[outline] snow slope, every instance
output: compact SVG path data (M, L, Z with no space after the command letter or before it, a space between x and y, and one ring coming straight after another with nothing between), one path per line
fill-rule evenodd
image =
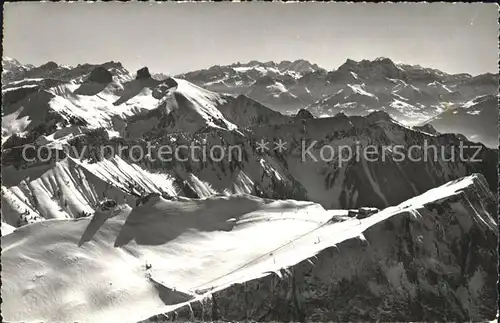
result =
M8 224L2 221L1 224L1 232L2 236L12 233L16 229L15 227Z
M178 85L174 93L177 103L179 114L186 114L182 117L185 124L189 123L191 118L201 118L207 126L231 130L235 130L238 128L235 125L225 119L223 115L218 109L219 106L227 102L226 98L220 94L203 89L187 81L180 79L174 79ZM191 111L187 112L183 111L189 107ZM188 102L184 103L182 99L187 99ZM186 130L192 130L187 126L185 126ZM195 125L199 128L201 126Z
M287 122L291 120L291 117L282 114L276 111L270 109L256 101L244 95L240 95L235 99L231 100L225 104L218 107L226 119L232 122L241 128L246 128L251 126L267 124L278 124Z
M92 219L84 218L77 220L56 220L25 226L2 239L3 282L2 287L3 302L2 313L6 320L76 321L83 319L89 322L118 321L135 322L161 312L172 310L186 302L205 296L205 288L221 289L233 283L259 277L284 265L292 265L283 262L283 254L277 259L260 257L330 220L331 214L311 202L278 201L272 202L249 196L234 196L196 200L168 201L158 198L136 208L120 207L116 215L100 212L96 213ZM288 229L269 239L257 241L252 238L266 232L273 232L284 227ZM15 269L21 261L25 262L22 271ZM44 300L36 306L32 306L35 299ZM312 256L308 250L304 257ZM152 267L146 271L146 264Z
M203 299L232 285L263 277L289 267L314 256L323 250L349 239L360 237L365 230L398 214L411 212L427 203L451 196L475 183L475 175L445 185L395 207L391 207L363 220L354 219L338 222L339 215L345 215L345 211L326 211L318 205L310 202L282 201L267 200L245 195L226 197L216 197L200 200L181 199L169 201L156 197L133 209L126 206L117 206L114 210L99 211L93 217L74 220L52 220L25 226L2 238L2 316L9 321L75 321L98 322L107 321L136 322L154 315L175 310L191 302ZM496 227L493 219L484 218L486 228Z
M489 192L481 175L474 175L439 187L394 208L388 208L368 218L375 223L369 227L356 239L347 239L330 248L325 249L316 255L280 272L281 276L272 275L230 287L213 295L202 304L192 304L192 308L184 308L170 316L179 320L264 321L338 322L364 322L381 321L385 322L492 321L497 315L497 248L496 197ZM320 243L326 239L335 240L340 233L336 231L325 237L315 231L316 240L304 243ZM350 232L364 229L363 219L360 224ZM337 225L348 225L349 220ZM144 322L154 322L157 317Z
M89 163L71 158L67 158L52 165L41 165L19 170L12 167L2 168L2 221L16 227L22 225L47 219L79 218L85 213L89 214L93 213L99 203L105 198L114 200L120 203L135 205L136 196L143 194L154 193L166 194L170 196L177 195L177 189L172 177L166 174L157 174L146 170L135 164L130 164L117 156L95 163Z

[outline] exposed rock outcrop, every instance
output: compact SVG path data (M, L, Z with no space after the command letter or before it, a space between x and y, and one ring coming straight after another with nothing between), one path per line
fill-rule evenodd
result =
M151 78L151 75L149 71L148 67L144 67L140 69L139 69L136 74L136 79L147 79Z

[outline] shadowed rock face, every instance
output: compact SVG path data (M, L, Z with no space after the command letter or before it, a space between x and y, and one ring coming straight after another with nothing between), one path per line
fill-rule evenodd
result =
M146 79L151 78L151 75L148 68L146 67L142 67L144 68L139 69L136 74L136 79Z
M299 119L311 119L315 117L312 114L312 113L305 109L300 109L296 116Z
M107 69L101 66L97 66L99 67L94 68L90 74L88 79L87 80L88 82L92 82L106 84L107 84L113 81L112 75Z
M204 315L205 319L238 321L246 319L260 321L392 321L491 321L496 316L497 294L496 284L497 274L497 224L492 216L496 210L494 196L487 190L485 180L480 175L472 185L454 195L426 204L415 212L402 212L369 228L364 234L366 240L352 239L344 241L335 248L326 249L310 260L306 260L292 267L282 280L274 275L231 287L215 294L203 304L193 304L193 312L184 309L176 313L181 317L190 318Z
M81 84L79 88L75 90L75 94L90 96L96 95L105 89L113 80L113 74L106 69L105 67L101 66L96 66L90 73L86 80Z
M6 92L2 94L2 104L4 107L15 103L19 101L33 93L34 93L40 90L38 86L33 86L35 87L21 87L17 89L9 91L6 91Z
M169 88L178 86L178 83L172 78L168 78L164 80L163 83Z

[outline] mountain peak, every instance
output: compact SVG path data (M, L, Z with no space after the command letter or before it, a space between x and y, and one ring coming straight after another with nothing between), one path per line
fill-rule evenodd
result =
M147 79L151 78L151 75L149 71L148 67L144 67L140 69L139 69L136 74L136 79Z
M246 63L239 62L228 65L230 67L252 67L256 66L271 67L276 67L280 69L293 69L293 66L306 66L311 69L306 70L309 72L313 69L321 69L317 64L309 62L308 60L302 59L297 59L292 61L290 60L283 60L279 62L271 61L261 62L263 61L252 60Z
M386 57L379 57L374 60L373 61L373 62L388 63L394 64L394 62L390 59Z
M311 112L305 109L300 109L298 113L297 113L295 117L299 119L313 119L314 117Z
M338 69L339 70L347 69L352 68L369 68L378 65L384 65L396 67L396 65L391 59L384 57L379 57L373 60L369 60L365 59L360 61L359 62L352 59L346 59L345 63L341 65Z
M4 56L3 58L2 56L2 63L5 64L21 65L21 63L17 60L13 58Z
M46 63L39 66L38 68L41 69L55 69L59 67L59 65L53 61L50 61Z
M349 59L346 59L345 63L342 65L340 66L350 66L357 65L358 63L358 62L354 60L347 58Z
M96 66L91 72L87 80L87 81L92 82L104 84L107 84L113 81L113 76L105 67L101 66Z
M123 68L123 66L121 62L117 61L118 62L113 61L109 61L104 63L100 65L107 68Z
M372 122L381 121L389 121L393 120L390 115L386 112L384 111L378 110L368 114L366 117L366 119Z
M384 77L394 78L403 77L403 72L391 59L383 57L379 57L371 61L366 59L359 62L351 59L348 59L335 71L332 72L336 74L339 73L346 76L349 72L354 72L362 77L379 79L380 78L386 78Z
M20 62L13 58L7 57L2 57L2 67L3 71L9 70L14 68L18 68L22 67L22 64Z

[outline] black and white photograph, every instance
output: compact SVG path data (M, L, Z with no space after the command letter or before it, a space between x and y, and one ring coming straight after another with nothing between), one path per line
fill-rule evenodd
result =
M498 322L499 6L494 3L198 2L9 2L3 3L1 187L1 312L2 322L121 323L208 322Z

